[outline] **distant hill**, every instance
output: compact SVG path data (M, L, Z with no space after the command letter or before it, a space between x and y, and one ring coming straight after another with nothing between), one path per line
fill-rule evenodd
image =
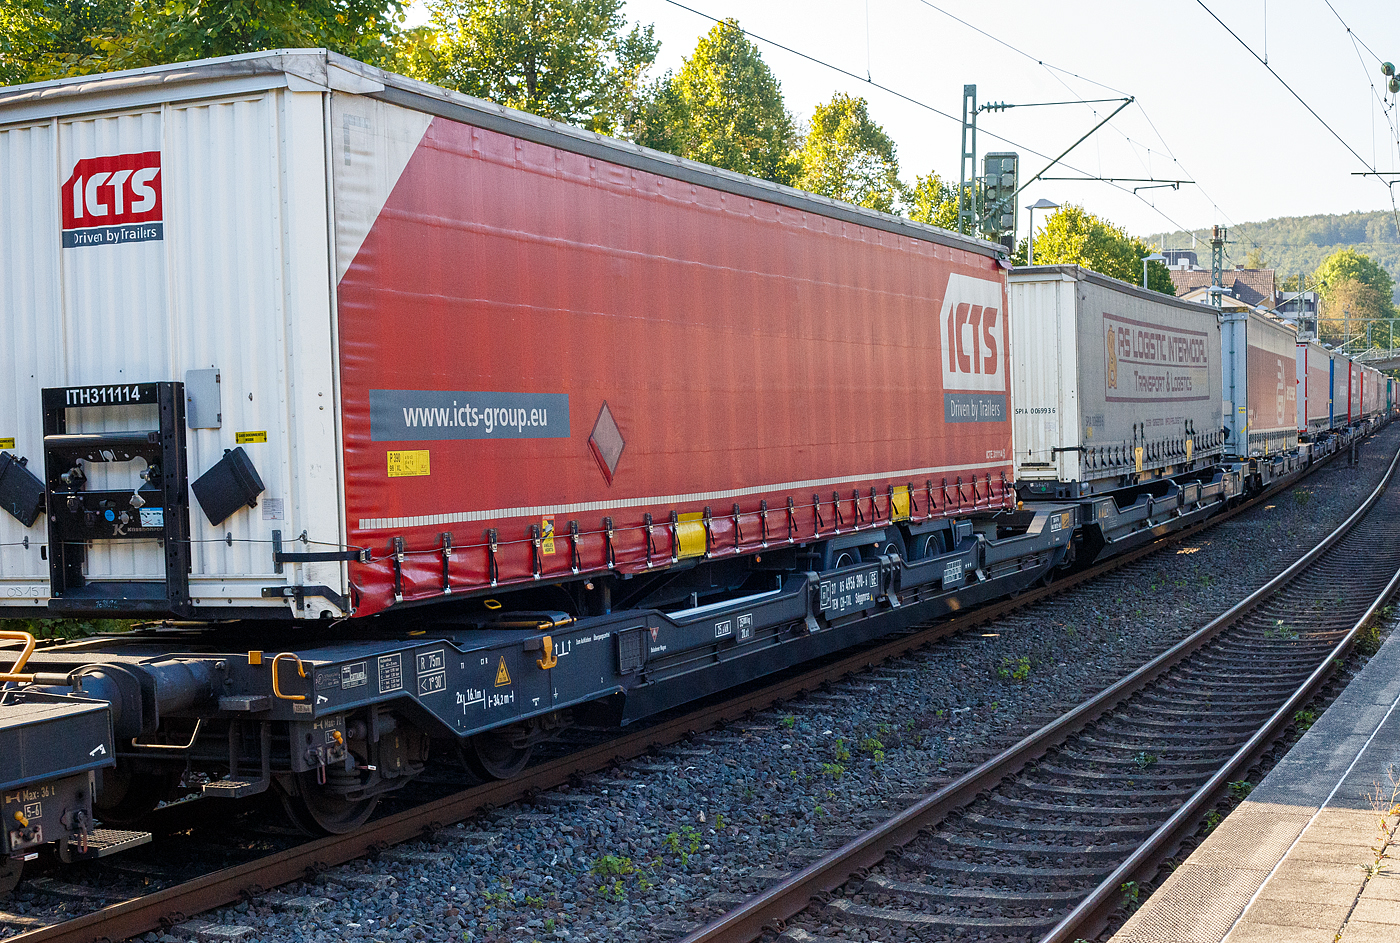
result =
M1263 257L1263 267L1275 269L1280 283L1288 276L1300 272L1311 274L1326 257L1338 249L1352 248L1371 256L1397 280L1396 302L1400 304L1400 238L1397 234L1395 215L1389 211L1298 217L1284 217L1229 227L1225 251L1227 266L1244 265L1251 250L1257 248ZM1177 231L1146 236L1147 244L1162 248L1191 248L1193 233ZM1201 266L1210 267L1210 229L1195 230L1195 247Z

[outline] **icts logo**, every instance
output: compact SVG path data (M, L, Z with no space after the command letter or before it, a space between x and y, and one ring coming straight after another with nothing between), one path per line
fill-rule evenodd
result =
M140 153L82 159L77 162L70 177L61 187L63 214L62 246L66 248L82 246L124 243L163 239L160 151Z
M1007 388L1006 371L1005 319L1002 310L1002 287L998 282L953 273L949 278L941 313L942 336L945 347L943 354L943 383L945 391L1005 392Z

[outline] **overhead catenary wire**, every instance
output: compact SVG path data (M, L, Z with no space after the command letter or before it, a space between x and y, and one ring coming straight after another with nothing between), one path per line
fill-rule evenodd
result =
M858 75L818 57L755 33L740 26L736 28L741 35L763 43L877 89L915 106L960 124L962 119L902 92ZM1134 197L1177 229L1186 230L1183 226L1154 204L1140 195L1071 164L1061 163L1065 167ZM979 129L979 134L1001 142L1047 160L1051 159L1050 155L989 130ZM687 5L679 0L664 0L664 2L716 24L722 23L721 19ZM1117 92L1109 86L1093 83Z
M1283 77L1227 24L1201 0L1197 0L1198 5L1232 36L1236 41L1269 71L1284 87L1317 121L1370 171L1375 172L1376 168L1358 152L1310 105L1301 97ZM1400 232L1400 205L1397 205L1392 188L1388 187L1392 208L1392 214L1397 226L1397 232ZM1351 35L1352 31L1328 1L1329 8Z

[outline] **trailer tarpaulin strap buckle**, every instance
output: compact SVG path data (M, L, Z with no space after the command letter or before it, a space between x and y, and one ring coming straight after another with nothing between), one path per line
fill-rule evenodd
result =
M769 538L768 508L766 499L760 501L761 542L761 546L767 549Z
M653 516L649 513L644 514L644 523L646 550L646 555L645 564L647 568L653 567L652 558L654 552L653 537Z
M497 557L498 545L498 534L496 529L487 529L488 565L491 587L497 586L499 581L499 573Z
M570 558L571 570L573 574L579 573L581 569L581 555L579 549L579 525L577 520L570 520L568 528L570 543Z
M451 532L442 532L440 536L442 547L441 551L442 561L442 591L445 596L452 593L449 570L453 540Z
M394 573L394 599L396 603L403 600L403 565L405 545L403 537L393 537L392 542L392 562Z
M794 499L789 495L786 500L788 539L789 542L794 541L796 528Z
M614 545L614 532L613 519L606 516L603 520L607 564L610 569L614 568L616 564Z
M732 507L732 513L734 528L734 548L736 552L740 551L743 538L740 504L736 503Z

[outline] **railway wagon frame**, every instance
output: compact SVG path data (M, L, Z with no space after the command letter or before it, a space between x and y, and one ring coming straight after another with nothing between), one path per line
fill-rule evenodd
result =
M294 817L321 831L354 829L382 795L420 771L432 738L457 744L480 775L511 776L538 743L585 712L624 722L925 619L1027 587L1065 561L1077 523L1073 505L1017 509L1011 477L1009 334L1001 247L635 147L399 77L321 50L289 50L20 87L0 94L0 142L6 199L0 207L0 269L24 300L0 316L17 343L5 351L0 490L0 613L23 617L96 614L178 618L129 635L41 648L11 668L30 689L93 698L108 708L119 764L97 774L96 816L108 825L134 821L192 770L210 774L203 792L236 798L277 788ZM78 816L79 827L44 839L88 844Z

